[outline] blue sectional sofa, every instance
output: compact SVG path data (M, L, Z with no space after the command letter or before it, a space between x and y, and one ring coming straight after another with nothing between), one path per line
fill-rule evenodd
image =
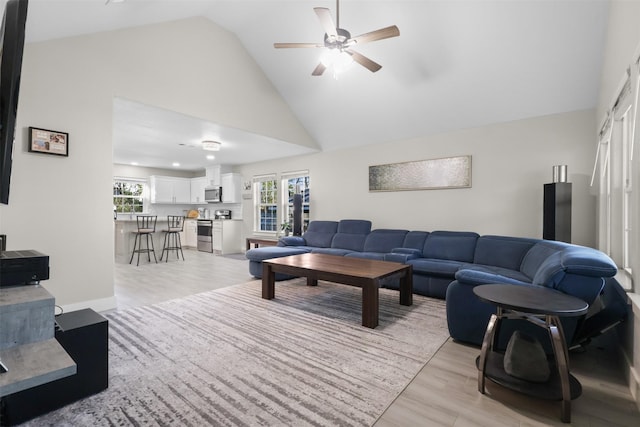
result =
M472 291L475 286L492 283L523 286L542 286L552 288L577 297L594 306L598 305L600 313L606 309L601 302L594 304L615 281L610 279L617 273L616 265L608 256L594 249L565 243L538 239L488 235L482 236L473 232L449 231L413 231L397 229L383 229L371 230L371 222L364 220L343 220L339 221L312 221L303 236L289 236L281 238L277 246L258 248L247 251L250 273L257 278L262 277L262 261L266 259L311 252L398 262L412 265L414 293L427 296L446 299L447 317L450 335L459 341L480 345L490 316L496 308L479 300ZM597 331L584 331L585 318L567 318L562 320L565 334L570 345L574 338L591 336ZM510 321L500 334L505 344L514 329L537 330L524 322ZM614 305L618 310L603 317L619 318L623 314L619 307L624 306L618 299ZM398 289L397 281L387 281L383 286ZM276 275L278 281L292 276ZM588 316L596 314L593 308ZM593 327L600 322L590 322ZM617 295L616 291L606 295Z

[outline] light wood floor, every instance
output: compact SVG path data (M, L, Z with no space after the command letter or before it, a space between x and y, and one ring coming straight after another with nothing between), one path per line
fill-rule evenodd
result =
M478 348L457 343L450 339L438 351L374 425L378 427L401 426L452 426L456 427L479 426L566 426L560 420L560 403L529 398L505 389L488 381L487 394L482 396L477 390L477 373L475 359L479 353ZM245 282L252 279L248 272L248 262L241 256L219 256L193 250L185 250L185 261L170 258L168 263L151 263L141 260L138 267L128 264L128 259L117 259L115 270L115 291L119 309L135 306L151 304L192 294ZM570 359L572 373L582 382L583 395L572 402L572 425L593 427L640 426L640 413L624 381L620 361L611 344L613 337L604 336L596 340L582 353L571 352Z

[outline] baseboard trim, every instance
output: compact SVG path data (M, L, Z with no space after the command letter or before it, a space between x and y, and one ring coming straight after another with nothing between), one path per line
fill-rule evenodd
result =
M625 375L629 388L631 395L634 400L639 411L640 411L640 375L630 362L630 361L626 354L623 351L625 363Z
M85 301L78 303L70 304L61 306L63 312L70 312L90 308L97 312L112 310L117 308L117 301L115 296L110 297L106 298Z
M623 347L622 352L624 359L624 373L631 395L635 402L639 411L640 409L640 369L634 361L637 361L640 355L633 354L633 349L629 350L632 354L628 354ZM631 306L630 315L627 321L634 328L633 337L629 338L634 341L639 335L637 325L640 324L638 320L640 317L640 294L636 293L626 293Z

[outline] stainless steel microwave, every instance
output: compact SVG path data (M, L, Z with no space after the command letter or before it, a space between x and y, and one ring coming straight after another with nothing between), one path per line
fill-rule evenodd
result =
M205 201L209 203L218 203L222 201L222 187L208 187L206 188L205 189Z

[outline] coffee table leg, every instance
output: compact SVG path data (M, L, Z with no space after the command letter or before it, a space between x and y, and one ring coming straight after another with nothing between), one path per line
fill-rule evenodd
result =
M404 270L404 275L400 279L400 285L399 283L400 291L400 305L411 306L413 301L412 297L413 295L413 280L412 269L410 265L409 268Z
M317 279L312 279L311 277L307 277L307 286L317 286L318 282Z
M374 328L378 326L379 310L379 304L378 283L374 282L362 286L362 325L369 328Z
M273 299L275 296L275 274L271 266L267 263L263 262L262 287L262 299Z

